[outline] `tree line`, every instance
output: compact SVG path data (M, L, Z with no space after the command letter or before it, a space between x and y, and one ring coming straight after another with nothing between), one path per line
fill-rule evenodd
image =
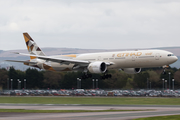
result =
M8 70L2 67L0 70L0 85L1 89L16 89L20 88L31 89L76 89L76 88L81 86L81 88L86 89L96 88L97 87L101 89L150 89L148 88L155 89L162 89L164 82L164 87L170 88L169 87L169 79L170 81L170 87L172 90L172 84L173 84L172 80L174 79L174 85L175 89L179 89L180 87L180 69L174 68L169 68L166 70L166 74L162 74L163 70L162 68L144 69L139 73L137 74L127 74L123 71L119 70L110 70L109 73L112 74L112 78L103 80L101 78L101 74L92 74L92 78L86 79L82 79L81 82L76 79L82 75L82 73L80 72L68 72L46 71L40 71L36 69L32 68L28 68L26 71L16 70L12 67ZM93 81L94 78L94 83ZM78 85L81 84L80 86Z

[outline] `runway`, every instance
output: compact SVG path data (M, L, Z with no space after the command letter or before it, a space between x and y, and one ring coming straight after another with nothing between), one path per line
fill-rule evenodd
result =
M117 110L115 109L124 110L149 110L147 111L135 111L115 112L96 112L76 113L0 113L0 120L60 120L85 120L83 119L90 120L96 119L101 120L128 120L136 118L147 117L158 116L173 115L180 114L180 106L166 105L63 105L45 104L0 104L0 109L21 109L40 110L108 110L112 109Z

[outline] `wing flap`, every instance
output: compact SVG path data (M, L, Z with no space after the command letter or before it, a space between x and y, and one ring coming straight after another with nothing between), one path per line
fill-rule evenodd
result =
M4 61L12 62L16 62L25 63L36 64L37 62L25 61L13 60L6 60Z

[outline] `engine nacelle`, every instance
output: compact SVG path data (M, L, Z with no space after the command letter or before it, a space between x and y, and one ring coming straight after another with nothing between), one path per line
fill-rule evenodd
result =
M103 62L98 61L90 63L87 69L88 69L90 73L102 73L106 72L107 68L106 64Z
M125 68L122 70L126 73L131 74L136 74L141 72L141 68Z

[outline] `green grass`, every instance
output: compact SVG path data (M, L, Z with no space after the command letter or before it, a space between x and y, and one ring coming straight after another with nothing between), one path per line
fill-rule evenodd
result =
M5 112L14 113L12 112L19 113L73 113L88 112L116 112L131 111L146 111L144 110L32 110L18 109L0 109L0 112ZM148 109L147 111L149 111Z
M180 105L180 98L133 98L109 97L0 97L0 103L15 103L15 104L19 103L36 104L83 104L106 105Z
M152 117L144 118L132 119L135 120L180 120L180 115L173 115L169 116L164 116Z

